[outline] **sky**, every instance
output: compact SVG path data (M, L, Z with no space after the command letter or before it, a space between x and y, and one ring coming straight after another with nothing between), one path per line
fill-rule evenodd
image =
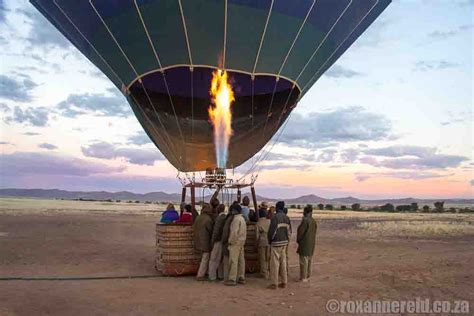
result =
M266 159L259 164L256 188L259 195L275 198L286 198L312 194L330 198L348 196L363 198L474 198L473 86L473 20L474 0L395 0L372 25L318 81L298 104ZM46 189L128 191L141 193L153 191L180 192L181 185L176 169L166 161L144 133L125 99L112 83L33 8L28 1L0 1L0 188L42 188ZM253 162L249 161L235 171L237 176L243 174Z

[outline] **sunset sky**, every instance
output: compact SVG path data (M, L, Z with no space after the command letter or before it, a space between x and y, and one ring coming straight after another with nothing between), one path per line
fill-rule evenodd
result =
M395 198L400 197L439 198L474 198L473 119L473 20L474 0L395 0L375 22L311 89L298 104L276 145L261 165L256 188L259 195L285 198L314 193L324 197ZM26 1L0 1L0 149L0 188L56 188L70 190L94 190L146 192L154 191L179 192L181 185L176 176L177 170L167 162L145 134L123 96L96 67L85 58ZM240 175L250 166L251 161L234 171Z

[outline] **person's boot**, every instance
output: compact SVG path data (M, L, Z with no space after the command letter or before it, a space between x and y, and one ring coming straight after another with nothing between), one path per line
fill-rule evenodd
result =
M205 281L208 279L205 277L197 277L196 280L199 281Z
M228 280L224 282L224 285L229 286L235 286L236 284L236 282L231 280Z
M277 285L273 284L271 284L266 287L269 289L277 289Z
M287 287L287 284L285 283L280 283L278 286L278 287L283 289Z
M238 283L241 284L245 284L246 282L244 278L239 278Z

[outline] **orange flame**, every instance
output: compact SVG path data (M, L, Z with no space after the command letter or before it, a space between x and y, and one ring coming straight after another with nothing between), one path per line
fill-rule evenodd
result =
M214 127L214 139L216 154L217 168L226 168L229 141L232 134L232 129L231 124L232 120L231 105L234 100L234 94L231 86L228 80L227 72L223 70L215 70L213 74L210 93L212 98L212 104L209 108L209 117Z

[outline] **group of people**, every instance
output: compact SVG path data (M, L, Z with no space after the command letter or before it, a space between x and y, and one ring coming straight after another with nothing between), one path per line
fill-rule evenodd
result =
M204 203L200 215L189 205L181 204L181 215L177 212L172 204L168 205L167 209L162 216L162 222L193 223L194 241L194 247L202 255L197 275L197 281L211 280L209 281L224 280L225 285L233 286L239 284L245 284L245 262L244 247L247 236L247 222L256 222L256 233L260 271L261 275L270 281L269 289L286 288L288 281L288 247L292 231L291 222L287 214L284 201L277 202L275 206L269 207L266 202L261 203L258 210L258 216L249 207L249 198L245 196L241 204L236 201L229 208L226 215L225 206L215 198L208 203ZM309 205L304 208L302 221L297 229L297 237L300 271L300 281L307 283L311 275L311 267L315 244L317 225L312 216L313 206Z
M193 223L198 216L199 215L197 211L192 209L192 206L189 204L182 203L181 206L180 214L176 211L174 206L172 203L168 203L166 210L162 214L160 222L163 223Z

